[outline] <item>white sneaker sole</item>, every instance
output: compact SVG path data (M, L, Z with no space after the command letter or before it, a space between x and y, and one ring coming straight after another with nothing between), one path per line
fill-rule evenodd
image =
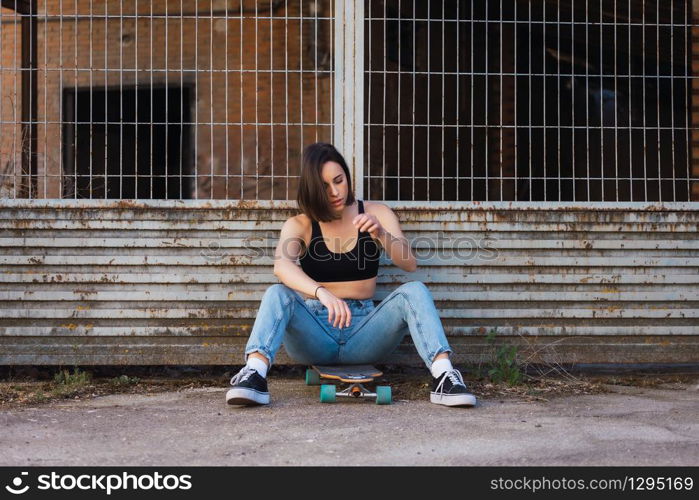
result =
M476 406L476 398L471 394L440 394L432 392L430 394L430 402L447 406Z
M240 388L231 388L226 395L226 402L230 405L260 405L269 404L270 400L270 396L269 393L261 393L252 389Z

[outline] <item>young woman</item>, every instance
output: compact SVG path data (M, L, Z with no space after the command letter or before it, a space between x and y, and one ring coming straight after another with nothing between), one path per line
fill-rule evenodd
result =
M264 295L245 352L246 365L231 380L232 387L226 394L227 404L240 405L268 404L270 400L266 377L277 351L283 343L288 354L299 363L327 365L342 364L371 364L386 358L409 331L420 356L433 375L431 402L449 406L474 406L477 400L468 391L459 371L453 368L449 359L450 348L430 292L422 282L412 281L401 285L376 306L373 302L381 246L395 265L407 272L416 271L416 262L393 211L385 204L355 200L348 167L342 155L330 144L318 143L305 147L297 197L298 205L302 213L287 220L283 225L275 256L274 273L282 283L269 286Z

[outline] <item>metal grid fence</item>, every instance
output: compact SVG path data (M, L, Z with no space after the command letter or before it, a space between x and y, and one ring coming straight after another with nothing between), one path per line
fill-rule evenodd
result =
M692 0L445 0L199 0L190 3L183 0L2 0L0 19L0 198L57 198L294 199L302 149L309 142L341 138L339 111L364 123L364 143L352 159L359 192L369 199L399 200L608 201L690 201L699 199L699 132L691 106L699 90L694 73ZM335 85L337 58L343 51L363 53L364 85ZM364 12L364 23L349 15L343 24L357 27L357 38L333 37L339 8ZM342 107L364 101L353 116Z
M690 116L692 90L691 0L564 0L560 1L486 0L366 0L366 115L367 119L365 192L372 198L400 200L603 201L692 201L690 180L699 176L690 149L697 129Z
M310 141L332 139L332 1L228 0L131 0L3 0L0 21L2 61L0 68L0 171L3 197L62 198L288 199L295 189L302 147Z

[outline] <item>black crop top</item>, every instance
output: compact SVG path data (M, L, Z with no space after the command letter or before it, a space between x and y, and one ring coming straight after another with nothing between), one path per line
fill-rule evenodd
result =
M311 240L306 251L299 259L301 267L308 276L317 281L324 282L349 281L367 279L377 276L379 263L380 249L368 232L358 232L358 237L356 245L351 251L343 253L335 253L330 251L326 245L318 222L313 219ZM358 210L360 214L364 212L363 201L358 199Z

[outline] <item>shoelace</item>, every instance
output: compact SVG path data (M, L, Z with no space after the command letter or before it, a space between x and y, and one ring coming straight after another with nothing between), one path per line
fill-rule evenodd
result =
M461 373L457 369L453 369L446 372L446 376L443 376L442 379L434 391L442 394L443 390L444 383L448 377L452 384L452 385L456 385L460 384L465 386Z
M238 372L231 380L231 385L234 385L238 383L242 383L253 375L256 371L255 369L248 366L246 366Z

